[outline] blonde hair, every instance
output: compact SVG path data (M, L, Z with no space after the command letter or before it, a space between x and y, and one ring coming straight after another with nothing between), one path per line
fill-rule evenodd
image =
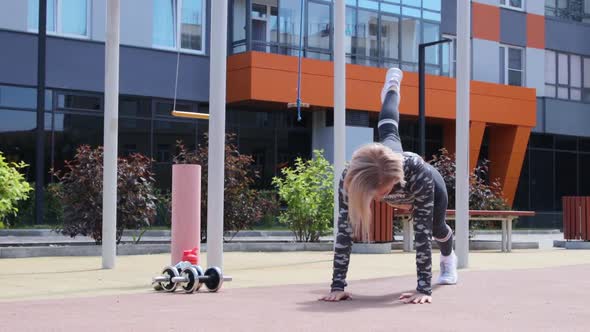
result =
M372 221L371 204L378 188L382 187L386 184L395 182L404 185L403 156L397 153L380 143L372 143L363 146L354 152L346 175L344 179L344 189L348 195L349 215L349 220L353 228L355 234L361 234L367 241L368 239Z

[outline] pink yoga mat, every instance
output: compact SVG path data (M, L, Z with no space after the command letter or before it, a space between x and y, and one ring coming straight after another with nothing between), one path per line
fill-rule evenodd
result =
M171 237L171 264L176 264L182 259L183 251L198 248L197 257L200 250L200 230L201 166L194 164L178 164L172 166L172 214Z

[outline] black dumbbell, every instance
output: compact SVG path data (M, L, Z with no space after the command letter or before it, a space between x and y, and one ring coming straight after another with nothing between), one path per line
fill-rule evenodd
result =
M204 274L200 268L198 269L193 266L184 269L179 276L174 277L170 279L170 283L180 284L187 293L192 293L200 289L203 284L204 284L210 292L215 292L220 289L224 281L231 281L233 278L226 276L224 277L218 267L212 267L206 270Z
M218 291L221 287L224 281L232 281L232 277L228 276L223 276L220 268L216 267L209 267L205 272L203 277L199 277L199 282L204 283L207 288L210 292L214 292Z
M182 271L187 268L192 266L190 262L182 261L173 266L168 266L163 269L161 275L152 279L152 283L156 291L161 291L174 292L179 284L172 282L172 278L178 277ZM198 268L202 271L200 267Z

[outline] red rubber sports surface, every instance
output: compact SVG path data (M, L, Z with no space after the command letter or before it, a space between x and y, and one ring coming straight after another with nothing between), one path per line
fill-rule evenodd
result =
M436 287L432 304L416 305L399 304L396 300L400 293L414 288L414 276L357 281L350 282L348 289L353 294L353 300L337 303L318 302L317 298L326 292L328 284L234 289L225 288L218 293L203 292L191 295L148 292L143 294L0 303L0 331L267 331L477 331L588 331L588 320L590 316L590 264L566 267L508 271L482 271L460 272L460 285Z

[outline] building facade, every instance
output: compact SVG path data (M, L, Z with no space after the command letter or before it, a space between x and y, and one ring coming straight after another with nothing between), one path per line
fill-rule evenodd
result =
M501 179L507 199L518 209L536 210L539 216L522 222L531 226L560 226L562 195L590 195L590 177L583 170L590 168L590 45L590 0L477 0L472 2L472 68L470 158L472 167L483 157L491 160L490 177ZM236 133L236 143L242 153L252 155L261 178L256 185L269 188L272 177L297 156L309 157L313 149L324 149L328 158L332 158L333 57L332 0L306 0L302 12L299 0L229 0L228 25L227 132ZM209 125L206 121L173 118L170 113L176 96L178 110L208 112L209 72L210 0L121 0L120 111L119 155L140 152L153 159L158 186L165 189L171 185L171 166L178 139L190 147L202 144ZM403 85L401 133L405 149L417 151L418 80L417 76L418 44L446 38L454 39L456 34L456 0L346 0L347 103L347 159L357 146L376 139L376 119L380 107L379 94L386 68L397 65L407 72ZM101 145L103 136L104 48L107 0L48 0L47 29L45 128L45 169L59 169L80 144ZM0 149L9 159L29 162L27 178L34 182L36 110L38 0L0 1ZM426 49L427 156L444 147L454 151L456 46L454 42ZM302 27L302 100L311 106L303 110L300 122L295 110L286 105L296 100L300 33Z

